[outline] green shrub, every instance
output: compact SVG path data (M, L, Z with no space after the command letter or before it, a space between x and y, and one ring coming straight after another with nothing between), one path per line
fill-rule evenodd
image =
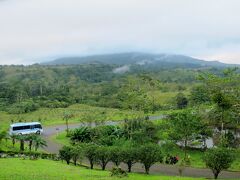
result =
M126 173L127 172L118 167L114 168L113 168L110 173L110 176L114 176L122 178L120 177L126 177L129 175Z

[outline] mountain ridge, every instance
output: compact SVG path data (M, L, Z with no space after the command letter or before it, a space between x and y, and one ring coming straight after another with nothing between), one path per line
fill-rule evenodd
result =
M167 53L156 54L136 52L128 52L126 53L101 54L84 56L78 56L66 57L58 58L54 60L42 63L40 64L47 65L69 65L84 64L101 63L105 64L128 65L141 65L139 66L147 65L174 66L174 65L184 67L192 66L197 67L227 67L240 66L240 65L232 64L228 64L217 61L208 61L191 57L189 56L174 54L165 54Z

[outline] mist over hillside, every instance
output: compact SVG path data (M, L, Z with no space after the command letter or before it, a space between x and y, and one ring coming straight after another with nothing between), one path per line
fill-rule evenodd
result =
M86 64L100 63L107 64L113 64L125 66L126 65L135 65L151 67L157 67L155 66L162 67L180 67L190 68L213 67L224 67L237 66L235 65L226 64L216 61L207 61L194 58L188 56L172 54L154 54L146 53L130 52L128 53L105 54L99 55L95 55L79 57L66 57L55 59L55 60L43 63L41 64L48 65L63 65Z

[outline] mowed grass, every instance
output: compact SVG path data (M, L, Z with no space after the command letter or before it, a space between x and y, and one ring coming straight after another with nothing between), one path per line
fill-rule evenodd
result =
M58 124L64 124L64 119L63 121L64 113L70 113L74 116L73 117L69 119L69 123L76 123L90 120L93 121L114 121L121 120L125 118L132 118L137 116L142 113L136 111L132 111L122 110L110 108L95 107L86 105L79 104L75 104L66 108L41 108L38 110L33 112L22 114L9 114L5 112L0 112L0 130L3 129L8 129L13 120L13 122L18 122L20 121L25 122L38 121L42 122L42 124L46 126Z
M0 159L0 167L1 171L0 175L0 179L13 180L30 180L28 179L35 180L100 180L116 180L120 178L115 177L111 177L109 171L93 170L84 167L69 165L60 161L45 160L41 159L37 160L25 160L17 158L8 158L6 159ZM174 177L159 175L148 175L142 174L130 173L128 177L119 179L126 180L184 180L189 180L193 179L198 180L203 180L203 178Z

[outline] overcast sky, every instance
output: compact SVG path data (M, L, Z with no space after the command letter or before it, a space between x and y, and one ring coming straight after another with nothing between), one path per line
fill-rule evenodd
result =
M29 64L53 59L57 57L70 56L80 56L94 54L137 51L155 53L167 53L187 55L208 60L217 60L228 63L240 63L240 0L0 0L0 64Z

